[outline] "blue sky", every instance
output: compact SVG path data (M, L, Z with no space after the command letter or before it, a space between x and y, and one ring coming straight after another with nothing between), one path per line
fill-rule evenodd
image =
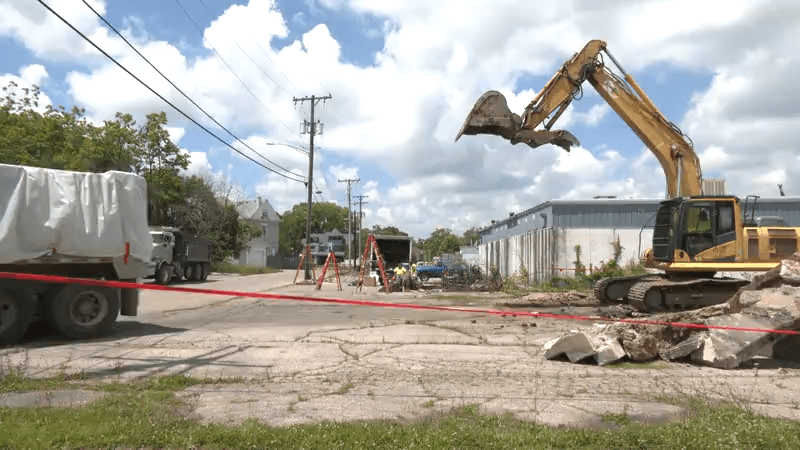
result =
M732 195L777 196L780 182L788 195L799 195L800 155L795 144L800 136L800 94L795 79L800 60L796 46L800 33L800 4L792 1L618 1L606 5L588 0L531 2L506 0L491 3L466 0L420 1L315 0L297 1L144 0L136 2L87 0L192 99L259 153L295 173L307 175L308 157L289 146L308 147L308 136L299 134L300 123L309 117L309 105L294 105L292 97L330 94L333 98L315 110L325 129L316 140L314 177L318 200L347 204L344 178L359 178L352 195L367 195L364 225L393 225L421 239L440 226L458 233L553 199L584 199L610 194L621 198L664 198L665 178L653 155L588 86L555 126L576 134L582 145L569 153L548 145L533 150L492 136L453 139L474 102L487 89L501 90L518 114L565 60L591 39L601 39L668 118L693 139L706 178L724 178ZM271 173L238 155L189 122L95 51L35 0L0 0L0 83L40 84L44 100L57 105L84 107L92 121L111 119L116 111L132 113L142 123L147 113L166 110L173 139L192 157L191 172L218 175L241 187L241 196L267 198L280 213L307 199L303 184ZM119 39L79 0L43 0L138 76L228 142L249 153L179 95Z

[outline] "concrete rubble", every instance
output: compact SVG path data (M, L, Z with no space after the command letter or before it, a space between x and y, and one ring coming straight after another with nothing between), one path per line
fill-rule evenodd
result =
M799 336L777 333L748 331L748 329L789 330L800 330L800 254L795 254L773 270L757 276L725 303L691 311L657 314L648 317L651 321L696 324L720 328L707 329L628 323L615 323L607 325L596 325L590 329L575 330L544 345L545 358L553 359L565 354L572 363L593 360L601 365L612 363L626 357L633 361L648 361L658 358L665 360L683 359L696 364L731 370L760 355L778 359L797 354L795 343L800 343Z

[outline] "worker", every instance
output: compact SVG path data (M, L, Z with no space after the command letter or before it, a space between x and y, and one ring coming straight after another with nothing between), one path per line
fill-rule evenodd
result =
M401 279L404 274L405 274L406 270L402 265L403 264L398 264L398 266L394 269L394 273L397 278L397 279Z
M417 267L416 263L412 263L411 268L411 274L412 276L416 276L417 271Z

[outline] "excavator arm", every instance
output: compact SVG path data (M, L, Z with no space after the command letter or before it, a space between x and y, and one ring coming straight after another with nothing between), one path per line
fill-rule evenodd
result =
M582 50L567 61L528 105L521 116L511 112L503 95L496 91L489 91L478 100L457 136L456 141L463 135L491 134L502 136L513 144L524 143L533 148L546 144L558 145L568 151L573 146L580 145L577 138L565 130L550 129L574 99L580 98L582 85L586 80L635 133L655 156L661 165L666 177L668 198L702 195L702 176L699 160L693 149L691 142L675 125L666 119L629 74L625 72L607 50L605 41L592 40ZM606 67L603 61L602 52L609 56L624 77L620 78Z

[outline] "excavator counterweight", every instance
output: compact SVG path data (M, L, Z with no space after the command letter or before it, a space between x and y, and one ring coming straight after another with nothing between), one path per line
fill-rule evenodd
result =
M506 98L500 92L492 90L483 94L472 109L457 136L456 141L463 135L470 135L487 134L500 136L515 144L522 142L533 148L546 144L556 145L567 151L573 146L580 146L579 140L571 133L564 130L537 130L521 129L522 123L521 117L509 109Z

